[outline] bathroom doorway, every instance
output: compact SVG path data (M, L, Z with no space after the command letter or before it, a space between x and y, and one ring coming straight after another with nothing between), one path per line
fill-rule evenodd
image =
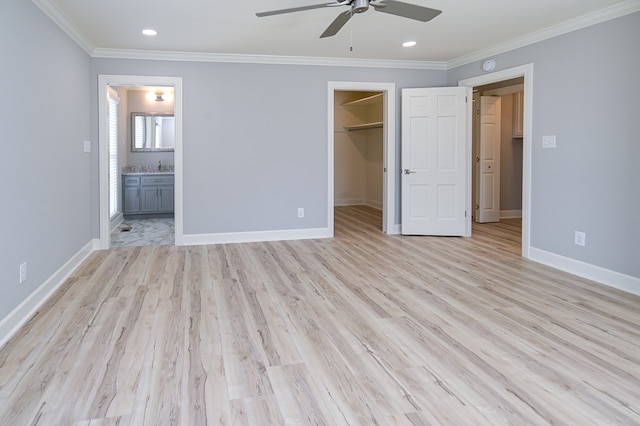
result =
M131 153L132 162L141 162L141 164L128 164L131 179L127 178L127 182L120 181L119 188L123 188L124 197L119 197L123 202L122 210L126 219L127 213L132 214L131 206L126 207L127 189L131 189L130 194L136 193L139 205L131 204L137 209L132 217L136 219L165 219L170 216L169 207L173 212L173 224L145 224L144 230L147 235L155 234L162 228L164 233L173 231L173 244L181 245L183 233L182 154L182 79L178 77L126 76L100 75L98 96L99 106L99 134L100 228L99 249L109 249L112 245L112 224L110 208L110 167L113 163L109 157L109 129L108 98L109 90L124 90L133 93L132 97L148 96L151 87L154 95L172 92L174 121L171 129L175 136L172 161L167 151L163 152L148 152L140 151ZM133 137L127 133L132 127L126 124L124 131L125 137L118 140L119 158L123 158ZM166 238L158 239L153 237L149 240L163 244L168 242ZM123 232L132 232L124 221L119 226L124 225ZM119 166L118 175L128 176L120 173L123 169ZM132 111L126 111L130 121ZM145 154L155 157L138 157ZM155 182L163 178L168 181ZM124 134L121 128L118 135ZM161 107L155 104L155 110Z

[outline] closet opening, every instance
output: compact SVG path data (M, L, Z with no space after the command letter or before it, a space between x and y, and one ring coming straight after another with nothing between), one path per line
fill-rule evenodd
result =
M342 223L348 223L350 227L370 226L383 232L384 200L384 175L385 171L384 138L384 91L335 90L334 95L334 198L335 215L340 215Z

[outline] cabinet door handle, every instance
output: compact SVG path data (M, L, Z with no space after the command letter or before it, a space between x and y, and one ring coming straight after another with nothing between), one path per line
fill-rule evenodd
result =
M162 188L159 189L160 193L160 197L162 197Z
M137 198L140 198L140 188L138 188L137 191Z

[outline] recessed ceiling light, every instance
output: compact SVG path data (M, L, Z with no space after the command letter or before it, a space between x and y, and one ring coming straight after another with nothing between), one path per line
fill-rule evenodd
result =
M406 47L411 47L416 45L416 41L408 41L401 44L403 45L401 46Z
M153 36L157 35L157 31L156 31L152 29L146 29L142 30L142 32L143 34L149 36Z

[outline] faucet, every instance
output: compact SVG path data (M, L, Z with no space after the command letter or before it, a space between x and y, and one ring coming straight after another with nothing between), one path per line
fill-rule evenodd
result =
M158 171L161 171L162 167L161 162L160 160L158 163Z

